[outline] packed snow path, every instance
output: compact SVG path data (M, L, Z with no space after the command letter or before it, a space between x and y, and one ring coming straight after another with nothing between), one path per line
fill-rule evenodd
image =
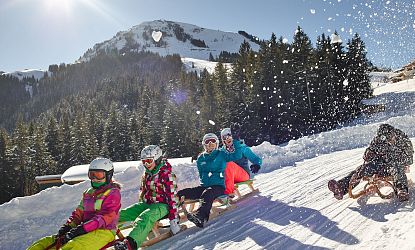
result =
M345 175L362 163L361 157L365 148L341 151L321 156L298 163L294 166L277 170L256 176L256 185L260 190L260 194L238 203L238 208L209 223L203 230L193 228L180 235L156 245L152 249L229 249L358 249L386 249L392 245L402 249L414 249L413 236L415 232L414 225L414 199L404 203L393 200L386 201L374 196L357 200L347 199L338 202L327 189L327 180ZM410 195L414 196L414 188L411 186Z
M341 201L334 199L327 187L327 180L341 178L363 162L362 157L364 150L374 135L379 124L386 122L401 129L409 135L415 145L415 79L410 81L381 87L384 91L378 91L378 99L383 98L387 106L385 113L359 119L348 126L295 140L283 145L276 146L264 143L252 149L263 158L264 166L256 177L255 186L260 189L260 193L238 203L238 208L227 213L208 223L204 229L193 227L174 237L153 246L148 249L350 249L415 249L415 240L414 185L409 188L411 199L407 202L401 203L395 200L383 200L375 196L354 200L347 197ZM23 249L40 237L56 233L78 203L83 191L90 185L87 181L73 186L66 185L50 188L32 196L16 198L0 206L0 249L10 250ZM122 206L125 207L137 201L139 176L144 172L141 165L118 174L114 177L124 185L122 191ZM189 158L171 160L180 188L197 185L197 170ZM410 178L415 181L415 170L412 165Z

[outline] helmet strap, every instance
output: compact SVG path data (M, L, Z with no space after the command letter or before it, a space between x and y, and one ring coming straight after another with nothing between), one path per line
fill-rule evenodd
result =
M99 183L91 181L91 186L95 189L97 189L101 187L102 186L106 185L108 183L104 182Z

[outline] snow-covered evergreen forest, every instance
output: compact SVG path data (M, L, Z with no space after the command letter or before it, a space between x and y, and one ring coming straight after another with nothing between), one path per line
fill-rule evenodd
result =
M263 159L263 165L260 171L255 177L255 186L261 192L238 203L236 208L213 220L209 221L204 229L193 227L169 239L156 244L148 249L322 249L414 249L415 222L414 199L415 190L412 183L409 187L410 199L406 202L400 202L396 199L384 200L376 195L365 196L356 200L346 197L341 201L336 200L327 187L327 180L341 178L364 162L362 158L365 149L375 134L380 124L387 123L405 132L415 144L415 79L395 83L373 82L374 96L369 102L385 105L384 112L365 114L341 127L328 131L302 137L280 145L271 145L268 141L252 147L253 151ZM90 182L86 181L75 185L65 185L44 190L32 196L16 198L0 206L0 249L17 250L24 249L39 238L48 235L55 234L78 204L84 190L90 186ZM121 192L123 208L137 202L140 182L140 177L145 170L140 162L131 162L134 166L113 177L123 185ZM169 159L177 178L178 189L200 185L195 162L191 163L190 157ZM415 181L415 172L412 168L407 178ZM85 164L83 173L89 166Z
M146 144L160 144L169 157L181 157L194 155L201 151L200 139L205 132L216 132L232 123L241 123L243 137L248 145L257 145L265 141L278 144L307 135L332 129L360 115L360 101L371 96L372 90L369 81L369 71L371 64L366 57L365 44L357 33L345 43L335 34L331 36L322 33L314 43L299 26L294 35L292 44L272 34L269 40L260 41L258 51L253 50L249 42L245 41L239 46L239 53L229 62L219 56L214 72L185 70L179 55L160 56L150 52L128 51L101 53L81 63L71 64L51 65L44 78L38 80L31 77L31 97L27 90L27 77L22 82L6 74L0 75L1 103L0 161L0 173L6 178L1 183L2 190L1 201L5 202L14 197L35 194L40 188L34 180L35 176L61 174L71 166L87 163L96 156L103 155L115 161L137 160L139 151Z

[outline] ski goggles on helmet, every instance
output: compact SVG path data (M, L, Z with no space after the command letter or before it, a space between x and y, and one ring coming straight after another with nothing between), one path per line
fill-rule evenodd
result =
M93 179L100 180L104 180L106 177L106 175L104 171L100 170L98 171L89 171L88 173L88 177L91 181Z
M146 158L148 159L143 159L142 162L144 166L151 165L154 161L154 159L152 158Z
M218 141L214 138L207 138L209 139L205 139L204 142L205 145L212 144L216 144L217 142Z

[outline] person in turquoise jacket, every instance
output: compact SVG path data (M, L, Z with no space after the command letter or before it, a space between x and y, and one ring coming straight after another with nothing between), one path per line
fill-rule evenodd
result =
M256 174L260 170L262 163L262 159L255 154L246 144L242 143L241 148L242 157L232 162L228 162L226 165L225 174L225 181L226 187L225 192L229 197L233 198L235 189L235 183L242 182L246 181L250 179L250 173ZM233 136L230 128L224 128L221 132L221 137L223 145L221 150L227 153L234 153ZM248 166L248 159L253 165Z
M218 149L219 141L217 136L213 133L209 133L204 135L202 142L205 151L200 154L197 159L197 165L200 181L200 186L180 190L178 193L179 198L184 197L187 199L201 199L201 206L193 213L188 213L187 216L188 220L192 222L199 227L203 227L204 223L209 219L210 212L214 199L224 194L225 188L225 176L224 172L226 167L227 162L239 159L242 157L241 150L241 143L235 139L234 143L235 151L231 153L226 153Z

